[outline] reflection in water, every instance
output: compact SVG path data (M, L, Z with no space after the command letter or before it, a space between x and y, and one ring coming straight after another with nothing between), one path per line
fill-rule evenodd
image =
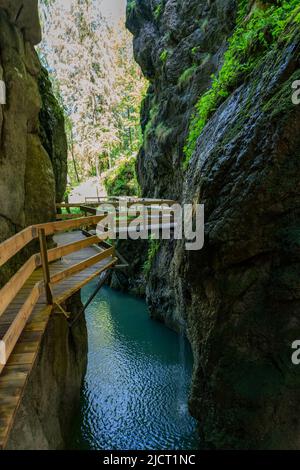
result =
M145 302L125 294L105 288L97 296L87 310L86 314L89 336L89 345L88 368L82 392L81 415L74 430L72 448L125 450L138 449L195 449L197 445L196 423L189 414L187 409L188 389L191 378L192 358L190 348L183 335L179 336L162 325L150 319ZM83 301L87 299L96 285L92 283L83 290Z

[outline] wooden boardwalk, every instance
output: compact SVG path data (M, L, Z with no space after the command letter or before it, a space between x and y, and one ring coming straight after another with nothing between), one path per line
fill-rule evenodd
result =
M5 366L0 366L0 370L3 369L0 376L0 449L4 448L28 378L38 352L53 306L47 305L45 293L42 292L22 333L18 340L16 345ZM109 257L55 284L52 290L54 303L60 304L93 279L116 263L116 258L111 255ZM41 267L32 274L6 310L0 318L0 338L4 337L9 327L17 316L29 293L37 282L43 280L43 272ZM98 246L89 246L77 252L72 253L49 265L51 276L62 272L102 251ZM54 238L58 246L81 241L87 238L79 231L57 234Z
M24 264L0 290L0 449L4 449L6 444L31 371L38 353L51 313L55 310L65 314L61 304L90 281L115 266L117 260L114 247L100 241L105 229L102 225L106 210L99 211L90 205L58 204L57 209L70 211L73 207L79 208L81 214L57 214L58 221L35 225L27 228L0 244L0 268L21 250L34 240L39 239L41 251L31 256ZM127 202L133 206L140 205L154 208L154 217L149 221L164 229L164 216L160 214L156 215L160 205L172 206L175 201L130 198ZM47 250L46 236L53 236L57 246ZM119 203L118 199L115 198L96 202L107 203L116 208ZM100 237L87 231L96 225L100 231ZM169 209L163 208L164 214L169 215Z

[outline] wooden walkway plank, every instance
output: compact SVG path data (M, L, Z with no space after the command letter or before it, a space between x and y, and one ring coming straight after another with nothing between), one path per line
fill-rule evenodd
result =
M99 240L97 236L93 236L95 237L92 237L77 241L63 246L59 246L48 251L48 258L49 262L54 261L62 257L78 251L88 247L93 244L96 244Z
M114 248L111 248L86 259L85 259L79 263L75 264L69 268L55 275L51 276L51 284L55 284L59 282L68 277L69 277L78 272L83 272L84 270L92 265L94 265L103 260L113 256L114 252Z
M107 264L103 266L98 270L89 275L88 277L82 278L81 282L79 283L74 284L69 290L65 290L60 294L62 295L57 294L55 297L55 302L57 303L61 303L63 302L77 291L84 287L84 286L90 282L96 277L108 269L109 269L115 265L117 261L117 258L113 258L110 263Z

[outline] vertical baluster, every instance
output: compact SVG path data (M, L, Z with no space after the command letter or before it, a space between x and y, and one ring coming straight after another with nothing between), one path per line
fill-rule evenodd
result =
M44 229L39 229L39 230L40 252L43 271L45 288L46 298L48 304L51 305L53 304L53 298L50 286L50 275L48 258L45 231Z

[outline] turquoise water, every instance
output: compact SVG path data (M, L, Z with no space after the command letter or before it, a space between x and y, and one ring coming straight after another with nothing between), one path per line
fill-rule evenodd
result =
M196 449L198 441L195 420L188 414L187 403L192 367L192 353L186 340L164 326L150 319L145 302L131 296L104 287L86 311L89 341L88 367L82 391L81 411L74 433L73 448L86 449L127 450L150 449L148 450ZM95 289L96 283L92 283L83 290L82 298L85 302Z

